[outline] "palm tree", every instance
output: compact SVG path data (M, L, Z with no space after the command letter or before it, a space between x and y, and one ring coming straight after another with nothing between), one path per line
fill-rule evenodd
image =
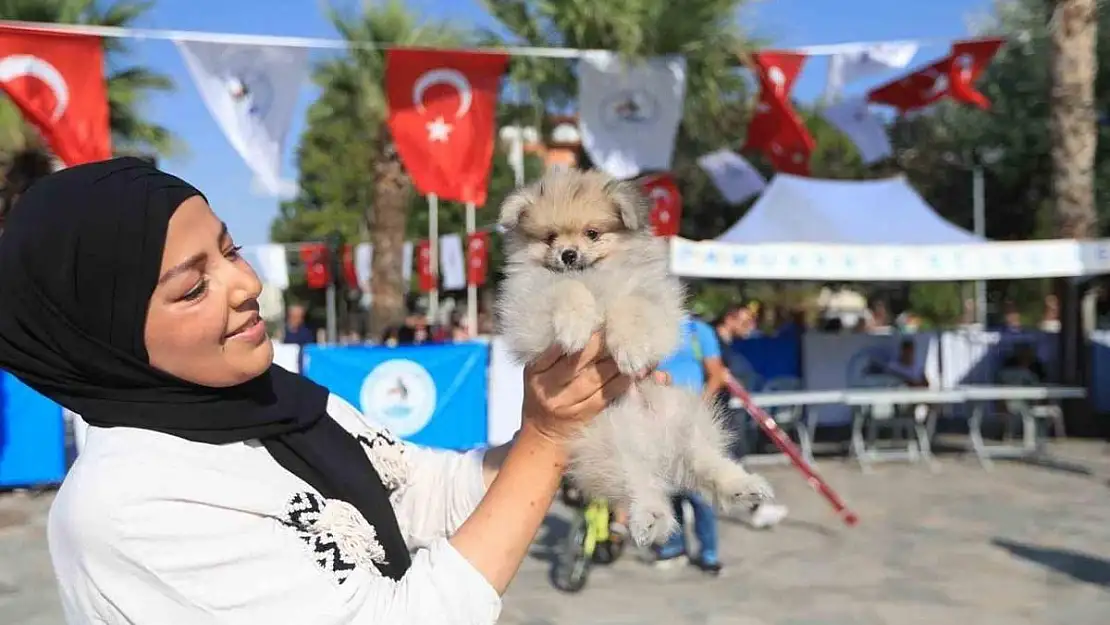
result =
M1065 238L1087 239L1097 234L1094 175L1098 132L1095 102L1095 87L1098 65L1097 48L1098 0L1051 0L1049 4L1051 84L1049 122L1051 141L1052 189L1058 233ZM1057 282L1057 295L1062 303L1061 353L1065 382L1078 382L1082 379L1083 360L1080 356L1084 341L1078 326L1079 297L1076 287L1064 279Z
M181 148L168 130L144 119L140 108L145 98L151 91L173 90L173 83L168 76L140 66L119 67L119 60L128 54L126 41L115 38L104 38L104 47L106 55L109 116L114 151L118 153L169 153ZM120 0L105 7L93 0L0 0L0 19L8 20L121 27L129 26L150 9L153 3L148 1ZM43 174L42 163L51 161L49 152L35 129L24 122L18 111L10 101L3 99L0 103L0 166L4 173L5 187L0 212L32 181Z
M332 88L348 93L354 106L358 127L367 132L372 155L365 168L369 190L365 218L373 251L371 285L372 300L369 324L370 335L377 336L387 327L401 320L405 311L401 259L413 186L396 151L386 124L387 114L386 95L383 88L385 69L385 47L394 46L450 47L459 45L464 39L459 32L440 24L420 24L400 0L390 0L383 4L366 3L359 14L344 14L333 8L328 8L329 17L337 30L348 42L375 43L375 48L352 44L345 57L328 62L318 68L317 82L328 82Z

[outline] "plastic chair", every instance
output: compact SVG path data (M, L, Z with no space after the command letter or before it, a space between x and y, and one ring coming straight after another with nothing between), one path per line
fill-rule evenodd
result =
M907 441L907 455L912 462L923 455L931 462L931 446L929 442L929 434L925 423L915 417L914 411L893 403L878 403L869 405L853 406L851 448L862 470L870 471L870 462L880 452L875 447L880 428L891 429L895 443L904 437ZM856 379L855 388L886 389L902 388L906 386L903 380L895 376L887 374L869 374Z
M804 404L796 404L767 409L768 414L773 418L781 430L788 435L792 432L796 432L800 449L805 460L810 464L815 464L815 459L813 453L813 441L815 437L816 421L806 416ZM777 376L767 381L764 385L761 392L793 392L803 390L804 385L801 379L793 376Z
M1004 409L1004 416L1016 416L1021 418L1023 422L1023 428L1031 427L1036 428L1037 421L1046 420L1052 424L1052 433L1059 438L1066 438L1066 434L1063 411L1058 405L1034 403L1027 400L1006 400L1002 402ZM1018 367L1011 367L1000 370L997 377L998 383L1003 386L1040 386L1044 383L1032 372L1027 369ZM1007 425L1010 419L1006 419Z

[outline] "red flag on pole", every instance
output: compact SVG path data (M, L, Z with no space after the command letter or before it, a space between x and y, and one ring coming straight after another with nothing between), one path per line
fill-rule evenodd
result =
M310 289L326 289L331 278L328 266L328 253L326 245L321 243L303 244L299 251L301 260L304 267L306 283Z
M679 234L682 211L682 205L681 194L672 175L668 173L660 173L648 176L642 179L640 183L644 191L652 201L650 220L654 234L658 236L674 236Z
M392 49L386 52L385 84L389 111L388 124L401 160L419 193L480 206L486 201L488 181L494 148L495 110L501 77L507 68L508 54L420 49Z
M486 283L488 271L489 243L489 233L484 230L467 235L467 281L468 285L480 286Z
M418 283L419 290L426 293L435 290L437 284L436 275L431 265L430 240L424 239L417 242L415 249Z
M20 110L25 118L40 131L52 151L68 166L110 158L112 154L108 104L101 39L95 36L39 31L14 27L0 26L0 87Z

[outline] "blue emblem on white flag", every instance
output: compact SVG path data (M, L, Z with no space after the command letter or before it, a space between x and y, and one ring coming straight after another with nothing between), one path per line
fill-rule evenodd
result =
M253 187L269 195L288 197L296 190L295 182L281 179L281 163L285 140L291 123L300 86L308 74L308 49L294 47L177 40L176 44L206 106L229 141L255 175Z

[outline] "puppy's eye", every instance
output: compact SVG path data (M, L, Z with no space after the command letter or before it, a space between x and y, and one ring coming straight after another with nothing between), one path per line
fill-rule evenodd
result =
M597 230L591 229L585 230L585 236L591 241L595 241L599 238L600 234Z
M545 236L544 241L547 245L553 244L557 238L557 233L550 233Z

